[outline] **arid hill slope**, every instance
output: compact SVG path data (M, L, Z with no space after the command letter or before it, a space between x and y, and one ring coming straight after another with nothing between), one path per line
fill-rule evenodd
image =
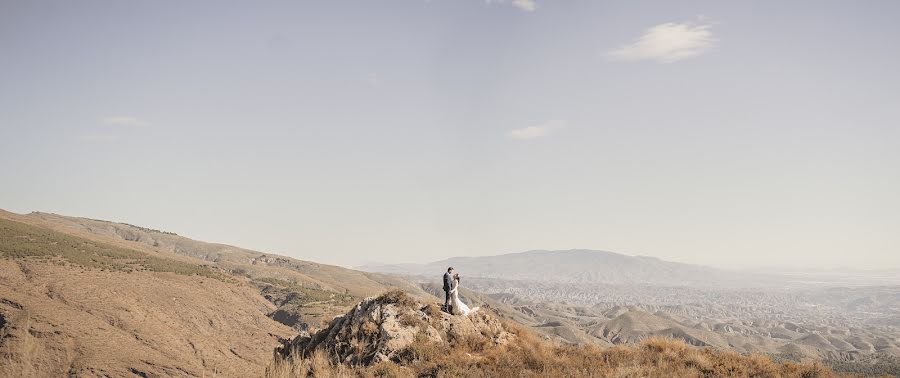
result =
M270 277L289 280L303 286L357 296L371 295L402 285L404 290L417 296L424 294L415 285L388 275L363 272L331 265L317 263L221 244L198 241L169 232L150 229L129 224L37 212L21 215L0 210L0 217L44 227L68 234L142 250L156 252L166 252L211 262L226 270L232 270L239 274L255 277Z
M287 325L300 329L322 326L334 316L343 313L362 298L398 288L419 298L432 297L418 286L400 278L383 274L363 272L326 264L322 264L220 244L197 241L172 233L128 224L36 212L22 215L0 210L0 218L31 225L98 242L135 250L176 260L206 264L233 275L247 278L268 299L278 308L269 315Z
M279 344L279 339L293 336L294 330L265 316L276 308L245 280L203 265L94 242L29 225L0 219L0 342L0 376L35 377L74 375L79 376L202 376L206 375L243 376L259 374L269 359L271 349Z

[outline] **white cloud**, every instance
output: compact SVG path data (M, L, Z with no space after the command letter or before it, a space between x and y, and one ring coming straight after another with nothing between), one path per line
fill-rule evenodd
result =
M506 134L507 137L515 139L533 139L545 136L565 126L565 121L559 120L551 120L540 124L518 129L509 130Z
M702 54L714 46L717 41L710 32L711 24L698 24L690 22L678 23L669 22L648 28L645 34L634 42L608 52L608 56L617 60L653 60L663 63L669 63L697 56Z
M82 135L77 138L80 140L86 142L110 142L115 141L119 139L119 137L114 135L94 134L88 135Z
M129 126L137 126L139 127L152 125L149 122L132 117L124 116L113 116L109 117L106 117L100 120L102 123L110 125Z
M513 0L512 5L520 9L529 12L534 12L537 8L537 3L533 0Z
M524 11L528 12L532 12L536 10L538 6L536 0L484 0L488 3L492 3L509 4Z
M381 82L381 79L378 73L369 73L367 76L367 82L370 86L375 87L379 86Z

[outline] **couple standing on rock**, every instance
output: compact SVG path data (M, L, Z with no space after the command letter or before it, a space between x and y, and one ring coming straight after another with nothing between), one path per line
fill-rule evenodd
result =
M459 299L459 289L460 279L459 274L455 272L453 267L449 267L447 271L443 276L443 289L445 293L445 302L443 307L444 311L454 315L468 315L478 310L478 307L471 309Z

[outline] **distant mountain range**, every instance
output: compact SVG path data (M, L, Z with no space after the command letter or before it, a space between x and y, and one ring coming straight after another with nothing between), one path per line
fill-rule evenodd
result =
M526 252L482 257L458 257L425 264L372 265L360 269L395 274L420 283L423 289L437 296L441 295L440 276L451 265L460 273L465 302L493 309L504 317L532 327L544 336L564 343L609 345L634 343L649 337L672 337L696 346L733 350L740 353L765 353L788 359L821 359L848 372L876 372L893 375L900 371L900 343L895 336L900 328L900 286L887 284L886 272L860 272L734 271L595 250L573 250L555 251L538 250Z
M366 271L406 275L439 276L451 265L463 277L575 284L641 284L665 286L750 286L771 284L771 278L761 274L736 272L702 266L666 261L654 257L632 256L607 251L580 249L558 251L538 250L492 256L474 257L456 257L425 264L368 265L359 268Z
M728 270L698 265L666 261L655 257L635 256L600 250L573 249L569 250L538 250L490 256L468 257L455 257L424 264L368 264L356 268L363 271L412 276L438 277L451 265L463 277L485 279L524 281L539 283L592 285L637 285L709 288L798 287L858 287L888 285L900 285L900 270L894 269L872 271L843 269L837 270L806 270L773 268L746 270Z

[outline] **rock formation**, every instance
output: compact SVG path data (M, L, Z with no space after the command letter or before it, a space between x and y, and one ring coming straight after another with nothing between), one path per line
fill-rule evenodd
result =
M366 298L344 315L335 317L329 326L312 335L302 334L287 343L276 352L286 357L291 354L307 356L320 349L334 361L350 365L368 365L380 362L399 359L414 342L457 343L472 340L503 346L516 336L505 330L501 322L486 310L481 310L467 316L452 315L442 311L434 304L423 304L412 299L402 292L394 291L378 297Z

